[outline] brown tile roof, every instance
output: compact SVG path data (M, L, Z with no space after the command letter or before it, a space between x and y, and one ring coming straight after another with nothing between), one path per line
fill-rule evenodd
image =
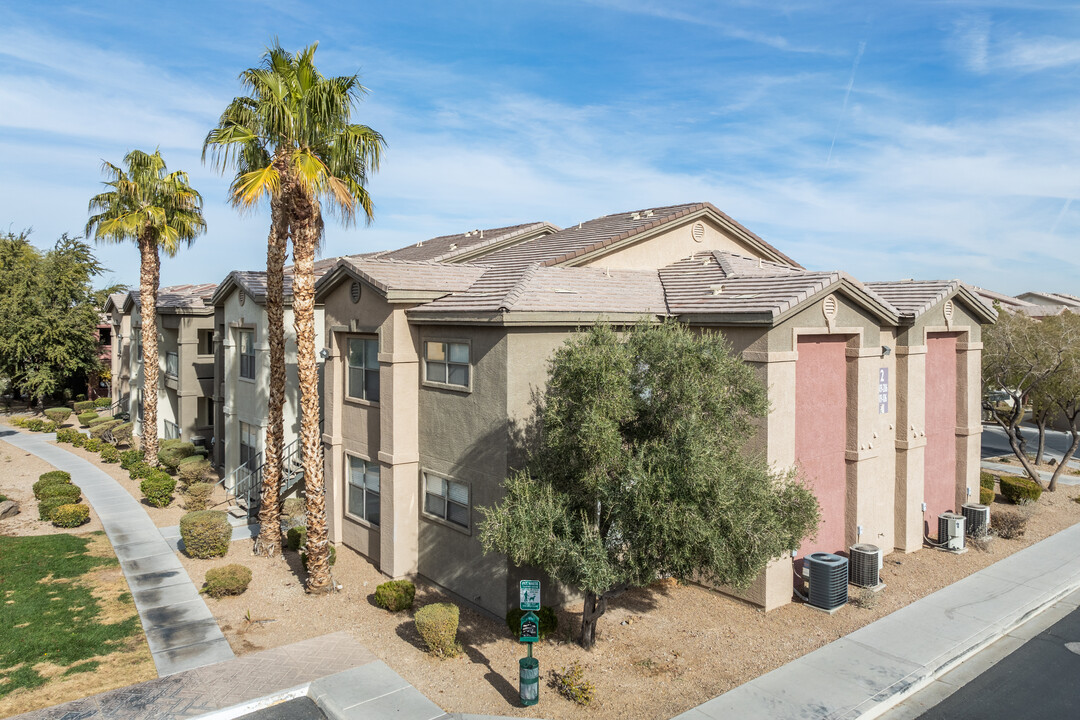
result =
M466 253L472 253L494 245L510 242L515 238L524 238L536 233L559 231L558 227L545 222L533 222L498 228L476 230L433 238L399 249L375 253L374 256L384 259L445 262Z
M218 285L217 283L204 283L202 284L190 284L171 286L159 288L157 306L158 310L171 309L203 309L212 297ZM134 290L129 294L136 307L139 307L139 301L140 291Z
M714 213L758 244L792 266L799 265L709 203L690 203L608 215L581 223L577 226L491 253L476 261L484 265L522 267L534 262L549 266L560 265L660 226L704 210Z
M865 284L890 302L903 316L916 318L928 311L961 286L959 280L943 281L926 281L902 280L900 281L869 282Z
M347 267L375 287L385 292L394 290L426 292L444 292L448 293L466 290L484 274L486 268L473 265L407 261L366 257L347 256L339 259L335 267L340 266Z

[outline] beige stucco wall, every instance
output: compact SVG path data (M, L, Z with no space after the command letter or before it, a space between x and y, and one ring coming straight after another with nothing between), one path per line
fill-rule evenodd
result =
M762 257L758 252L706 217L687 221L657 234L638 240L632 244L617 248L599 257L589 259L581 265L619 269L640 269L665 267L695 253L716 250L732 252L753 258ZM693 239L692 228L698 221L704 226L704 235L700 242Z

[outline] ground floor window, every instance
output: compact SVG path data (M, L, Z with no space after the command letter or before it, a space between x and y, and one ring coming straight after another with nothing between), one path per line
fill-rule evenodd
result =
M374 525L380 525L380 467L378 463L368 461L352 456L347 456L348 460L347 509L350 515L364 520Z
M425 500L424 509L426 513L439 518L463 528L470 528L470 495L469 486L463 483L440 477L429 473L425 473Z

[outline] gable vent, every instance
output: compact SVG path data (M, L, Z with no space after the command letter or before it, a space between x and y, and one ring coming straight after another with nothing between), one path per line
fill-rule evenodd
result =
M238 301L240 306L244 306L246 299L246 294L244 290L240 288L239 292Z
M703 241L705 236L705 225L701 222L695 222L692 227L691 231L694 241L699 243Z
M350 287L350 296L351 300L354 304L359 302L361 295L361 284L357 281L353 281Z
M823 300L822 307L823 315L829 320L835 319L838 307L835 295L829 295Z
M951 321L953 319L954 311L954 305L952 300L948 300L944 306L944 316L947 321Z

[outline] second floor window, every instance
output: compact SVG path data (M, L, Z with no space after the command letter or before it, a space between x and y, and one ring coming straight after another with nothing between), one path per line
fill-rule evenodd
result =
M254 331L248 330L241 330L239 333L239 349L240 361L239 374L241 378L251 379L255 379L255 361L254 338Z
M378 525L380 521L380 467L377 463L373 463L353 456L348 456L349 470L347 509L349 514L365 520L374 525Z
M166 375L174 378L177 377L178 371L178 354L175 352L166 352Z
M372 402L379 402L379 379L378 340L370 339L353 338L348 340L348 364L347 395L352 398L363 399Z
M437 342L427 341L425 347L426 381L445 384L468 388L470 380L469 347L468 343L444 342Z

